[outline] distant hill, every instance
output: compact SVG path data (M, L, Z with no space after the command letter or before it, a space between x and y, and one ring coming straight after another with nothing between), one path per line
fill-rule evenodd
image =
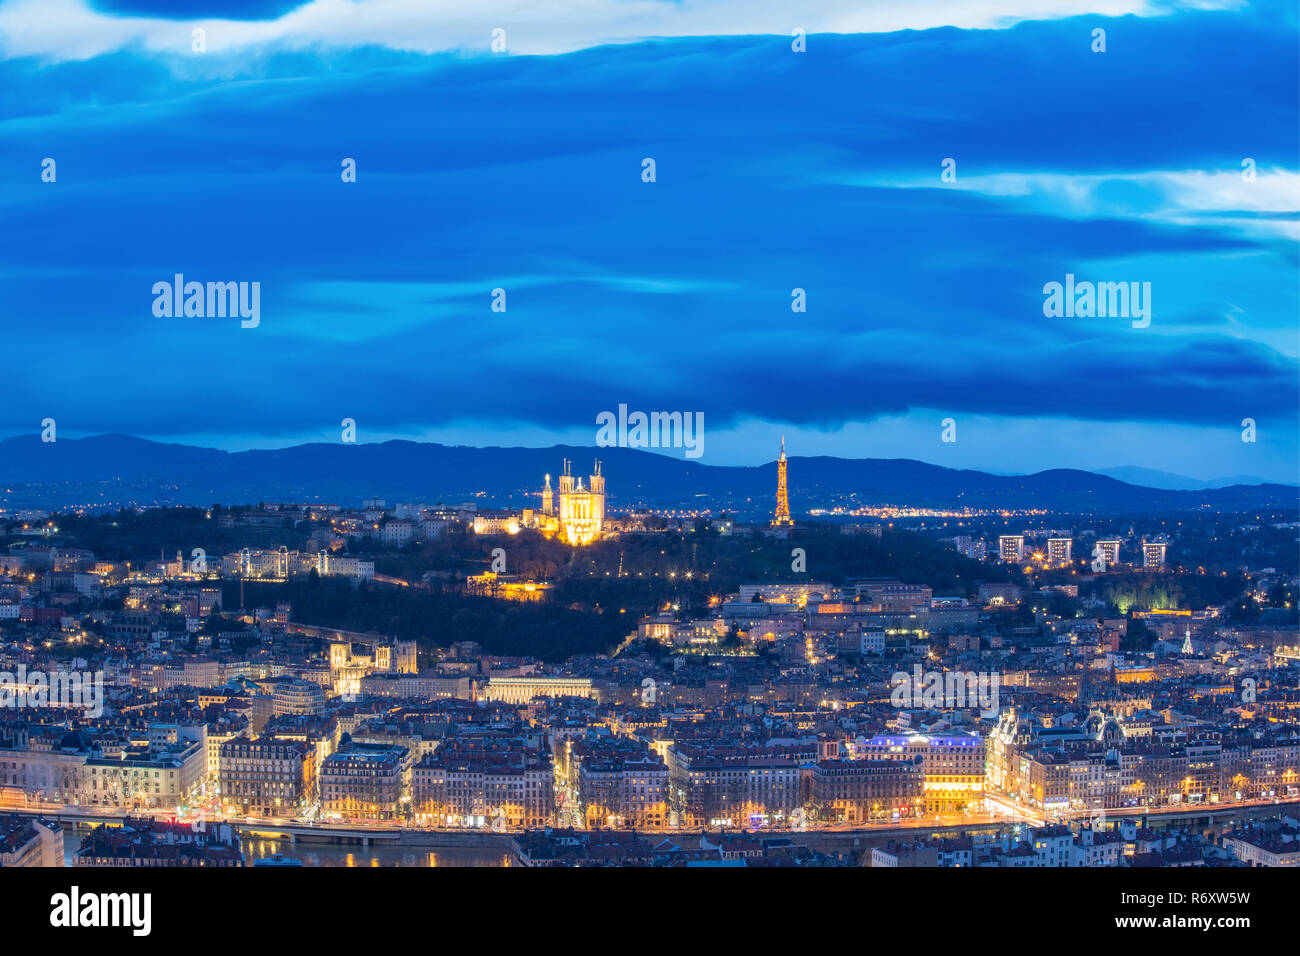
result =
M776 487L776 462L751 467L706 465L633 449L559 446L544 449L452 446L404 441L354 445L313 443L278 450L231 452L111 435L44 443L35 435L0 440L0 504L9 509L138 504L198 504L314 500L352 505L371 495L389 500L457 503L474 500L482 507L520 507L537 502L544 474L557 475L564 457L574 461L574 474L589 475L595 457L602 461L612 508L637 506L727 509L743 514L770 512ZM796 514L813 507L891 504L923 506L1037 508L1056 510L1116 512L1213 508L1236 510L1297 505L1297 486L1264 484L1183 490L1139 486L1104 475L1063 468L1015 477L952 469L907 459L847 459L828 457L794 457L789 465L791 503Z
M1230 476L1207 480L1202 480L1160 470L1134 466L1124 466L1112 468L1100 469L1095 473L1118 479L1128 483L1151 488L1170 490L1194 490L1229 487L1235 485L1257 485L1268 484L1267 480L1254 476Z

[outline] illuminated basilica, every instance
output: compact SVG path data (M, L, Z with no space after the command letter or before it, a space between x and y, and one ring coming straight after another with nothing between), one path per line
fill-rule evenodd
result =
M605 523L605 485L599 461L595 462L593 474L589 476L588 487L583 487L583 479L572 475L572 463L566 459L559 480L557 509L549 474L545 476L545 484L540 512L535 516L525 515L525 524L529 524L528 518L533 517L533 525L548 535L559 534L572 545L585 545L597 539L602 533Z

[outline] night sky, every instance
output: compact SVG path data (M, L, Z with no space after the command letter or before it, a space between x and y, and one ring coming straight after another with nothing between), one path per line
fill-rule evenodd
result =
M496 0L444 17L417 3L8 2L0 4L0 306L7 345L0 436L36 432L52 416L62 437L115 432L236 449L338 439L342 418L356 419L360 441L401 437L480 445L594 444L598 413L619 408L704 412L706 464L769 462L783 433L790 454L909 458L999 472L1138 465L1206 479L1235 474L1295 482L1300 457L1297 248L1300 228L1296 5L1045 1L1002 4L1022 15L983 23L968 3L903 2L861 12L850 3L761 3L558 2L522 21ZM188 280L261 282L261 324L245 330L235 318L155 317L151 287L178 272ZM1043 285L1076 279L1151 283L1151 326L1116 317L1045 317ZM1242 418L1257 421L1258 442L1241 442ZM343 158L356 159L357 182L340 181ZM791 312L792 289L806 290L807 312ZM941 420L952 417L958 441L941 443ZM792 29L807 30L806 52L791 51ZM206 52L191 51L193 27L206 30ZM56 182L41 181L43 158L57 161ZM505 29L506 53L489 48L495 27ZM956 159L956 181L941 181L943 159ZM645 157L656 160L656 182L641 181ZM492 289L506 290L506 311L492 311ZM1095 28L1106 30L1106 52L1092 52Z

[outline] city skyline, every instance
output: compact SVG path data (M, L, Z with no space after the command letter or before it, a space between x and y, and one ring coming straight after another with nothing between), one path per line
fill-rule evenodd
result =
M275 898L221 919L242 938L384 947L394 928L500 923L509 901L446 869L762 869L811 885L792 871L886 870L849 878L903 926L935 910L937 870L960 869L965 908L1051 940L1069 915L1080 930L1285 928L1289 912L1273 870L1300 866L1300 12L1293 0L553 0L0 0L0 304L8 356L0 414L0 863L22 925L182 943L257 885L250 868L290 869ZM513 874L557 893L524 899L518 939L535 945L543 911L592 934L645 904L574 903L569 881ZM331 867L366 868L363 904L340 903Z
M438 865L448 847L479 864L673 866L740 853L748 866L1113 867L1293 865L1300 737L1291 714L1297 663L1293 507L1261 518L1230 514L1091 517L1083 528L1059 514L993 515L907 530L881 520L831 524L761 515L752 522L633 514L604 518L589 541L561 532L587 493L562 480L557 511L505 513L369 499L358 507L285 502L225 509L155 509L61 519L41 528L0 519L0 651L25 657L0 675L0 861L46 866ZM144 550L157 536L213 543L213 548ZM379 847L331 848L362 833ZM130 746L105 752L133 718Z

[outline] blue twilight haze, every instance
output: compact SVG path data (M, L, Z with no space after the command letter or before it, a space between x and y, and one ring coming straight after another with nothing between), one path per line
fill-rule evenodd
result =
M1295 482L1300 451L1300 338L1297 334L1300 213L1299 27L1294 3L1009 0L1001 4L811 2L795 16L778 3L559 3L529 14L499 0L433 12L414 0L210 2L13 0L0 4L1 301L10 358L0 436L34 432L51 416L67 436L116 432L237 449L337 438L341 419L355 418L363 442L398 436L470 444L596 443L597 415L626 406L703 413L708 464L771 461L781 432L792 454L907 458L998 472L1142 466L1208 479L1232 474ZM260 320L154 314L154 285L185 281L260 284ZM1151 321L1044 310L1046 284L1136 282ZM957 442L939 441L944 418L956 420ZM805 289L807 312L791 311L793 289ZM1241 441L1245 418L1257 423L1257 442ZM355 160L356 182L343 182L344 159ZM493 311L493 289L505 289L505 311Z

